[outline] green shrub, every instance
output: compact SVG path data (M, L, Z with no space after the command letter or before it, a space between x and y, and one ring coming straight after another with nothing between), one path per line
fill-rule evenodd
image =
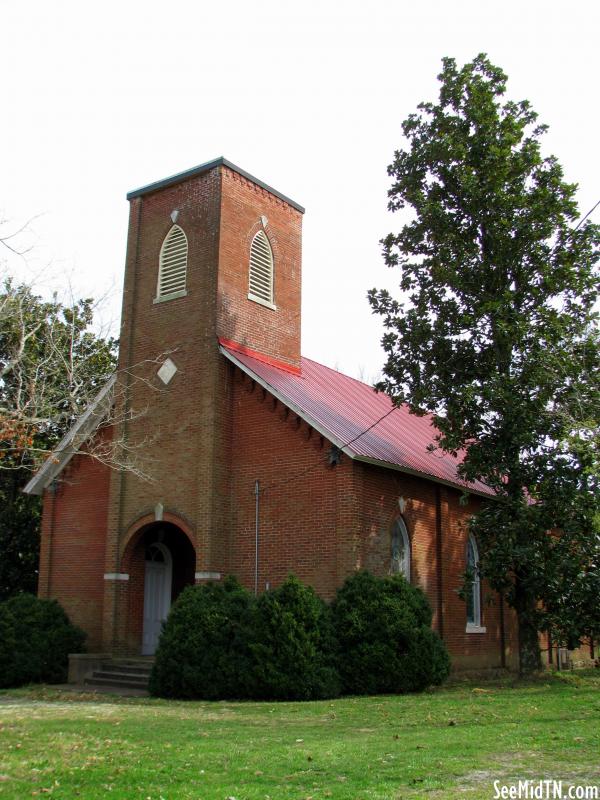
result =
M330 610L311 587L305 586L294 576L290 576L279 588L265 593L258 598L253 611L250 644L253 660L251 675L251 696L262 699L303 700L333 697L339 694L340 685L334 662L334 644Z
M150 693L166 697L207 699L246 698L281 700L306 700L338 696L340 689L355 694L397 693L424 689L427 685L442 683L449 671L449 659L442 641L431 630L431 611L423 593L398 576L380 579L362 571L347 580L330 609L312 589L291 575L280 587L255 598L232 577L223 582L187 588L175 602L161 634L150 682Z
M247 696L247 681L249 666L247 644L248 618L252 596L231 576L223 582L187 587L173 605L160 637L150 681L150 692L158 696L188 699L197 698L204 699L239 698Z
M401 693L421 690L432 684L440 684L449 674L450 662L444 645L431 628L431 610L422 591L412 586L401 576L377 578L366 572L359 572L349 578L339 590L332 606L333 621L338 643L338 668L344 693L353 694Z
M32 682L61 683L67 679L69 653L82 652L86 633L71 624L64 610L55 600L40 599L30 594L19 594L0 604L0 688L14 687Z

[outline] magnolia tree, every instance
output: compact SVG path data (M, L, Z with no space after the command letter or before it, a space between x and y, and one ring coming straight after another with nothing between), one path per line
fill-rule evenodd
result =
M388 192L390 211L405 210L407 223L382 241L385 263L400 270L400 299L373 288L369 294L370 305L384 320L385 379L378 385L417 414L432 413L438 429L437 447L452 453L465 452L460 470L465 479L485 481L496 495L469 523L480 549L479 571L517 612L521 671L528 672L540 667L539 630L549 630L558 642L572 646L583 637L600 633L599 606L600 411L598 309L598 227L589 221L577 224L576 186L565 182L557 159L543 156L540 143L545 130L528 102L505 100L507 76L482 55L460 69L453 59L443 59L438 102L424 103L403 123L404 143L387 170L393 182Z

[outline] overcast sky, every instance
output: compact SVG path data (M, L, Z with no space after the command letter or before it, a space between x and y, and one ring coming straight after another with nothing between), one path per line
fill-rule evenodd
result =
M77 293L110 296L104 315L118 320L125 251L128 191L222 155L306 207L303 243L303 354L369 381L382 367L380 322L371 316L365 295L370 286L395 288L399 277L382 265L379 240L401 222L386 210L387 166L402 143L400 124L419 102L436 98L442 56L454 56L461 65L482 51L509 74L509 96L516 100L528 98L550 130L545 139L545 153L558 156L568 180L578 183L580 208L583 214L600 198L598 158L598 2L446 0L347 1L225 0L209 3L106 0L101 3L0 0L0 73L3 77L0 164L0 211L6 231L31 218L35 247L20 268L41 284L72 282Z

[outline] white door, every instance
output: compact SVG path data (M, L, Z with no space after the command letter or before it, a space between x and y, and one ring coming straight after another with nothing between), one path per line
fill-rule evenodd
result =
M156 649L161 630L162 624L169 612L171 600L172 564L171 555L167 547L161 543L153 543L146 548L145 570L143 634L142 655L153 655Z

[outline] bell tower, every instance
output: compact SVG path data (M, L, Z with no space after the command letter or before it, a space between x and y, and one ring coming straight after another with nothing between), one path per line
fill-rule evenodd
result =
M301 279L301 225L304 208L226 160L221 158L128 193L130 210L120 342L119 375L125 412L118 434L127 447L139 448L143 470L152 476L151 482L129 471L111 474L108 532L105 571L111 575L124 574L128 542L146 519L165 518L185 531L195 551L195 579L214 578L227 571L229 514L230 404L231 368L219 351L219 343L254 354L289 371L300 371ZM108 582L105 591L105 629L110 631L120 602L118 582ZM118 640L105 645L118 651Z

